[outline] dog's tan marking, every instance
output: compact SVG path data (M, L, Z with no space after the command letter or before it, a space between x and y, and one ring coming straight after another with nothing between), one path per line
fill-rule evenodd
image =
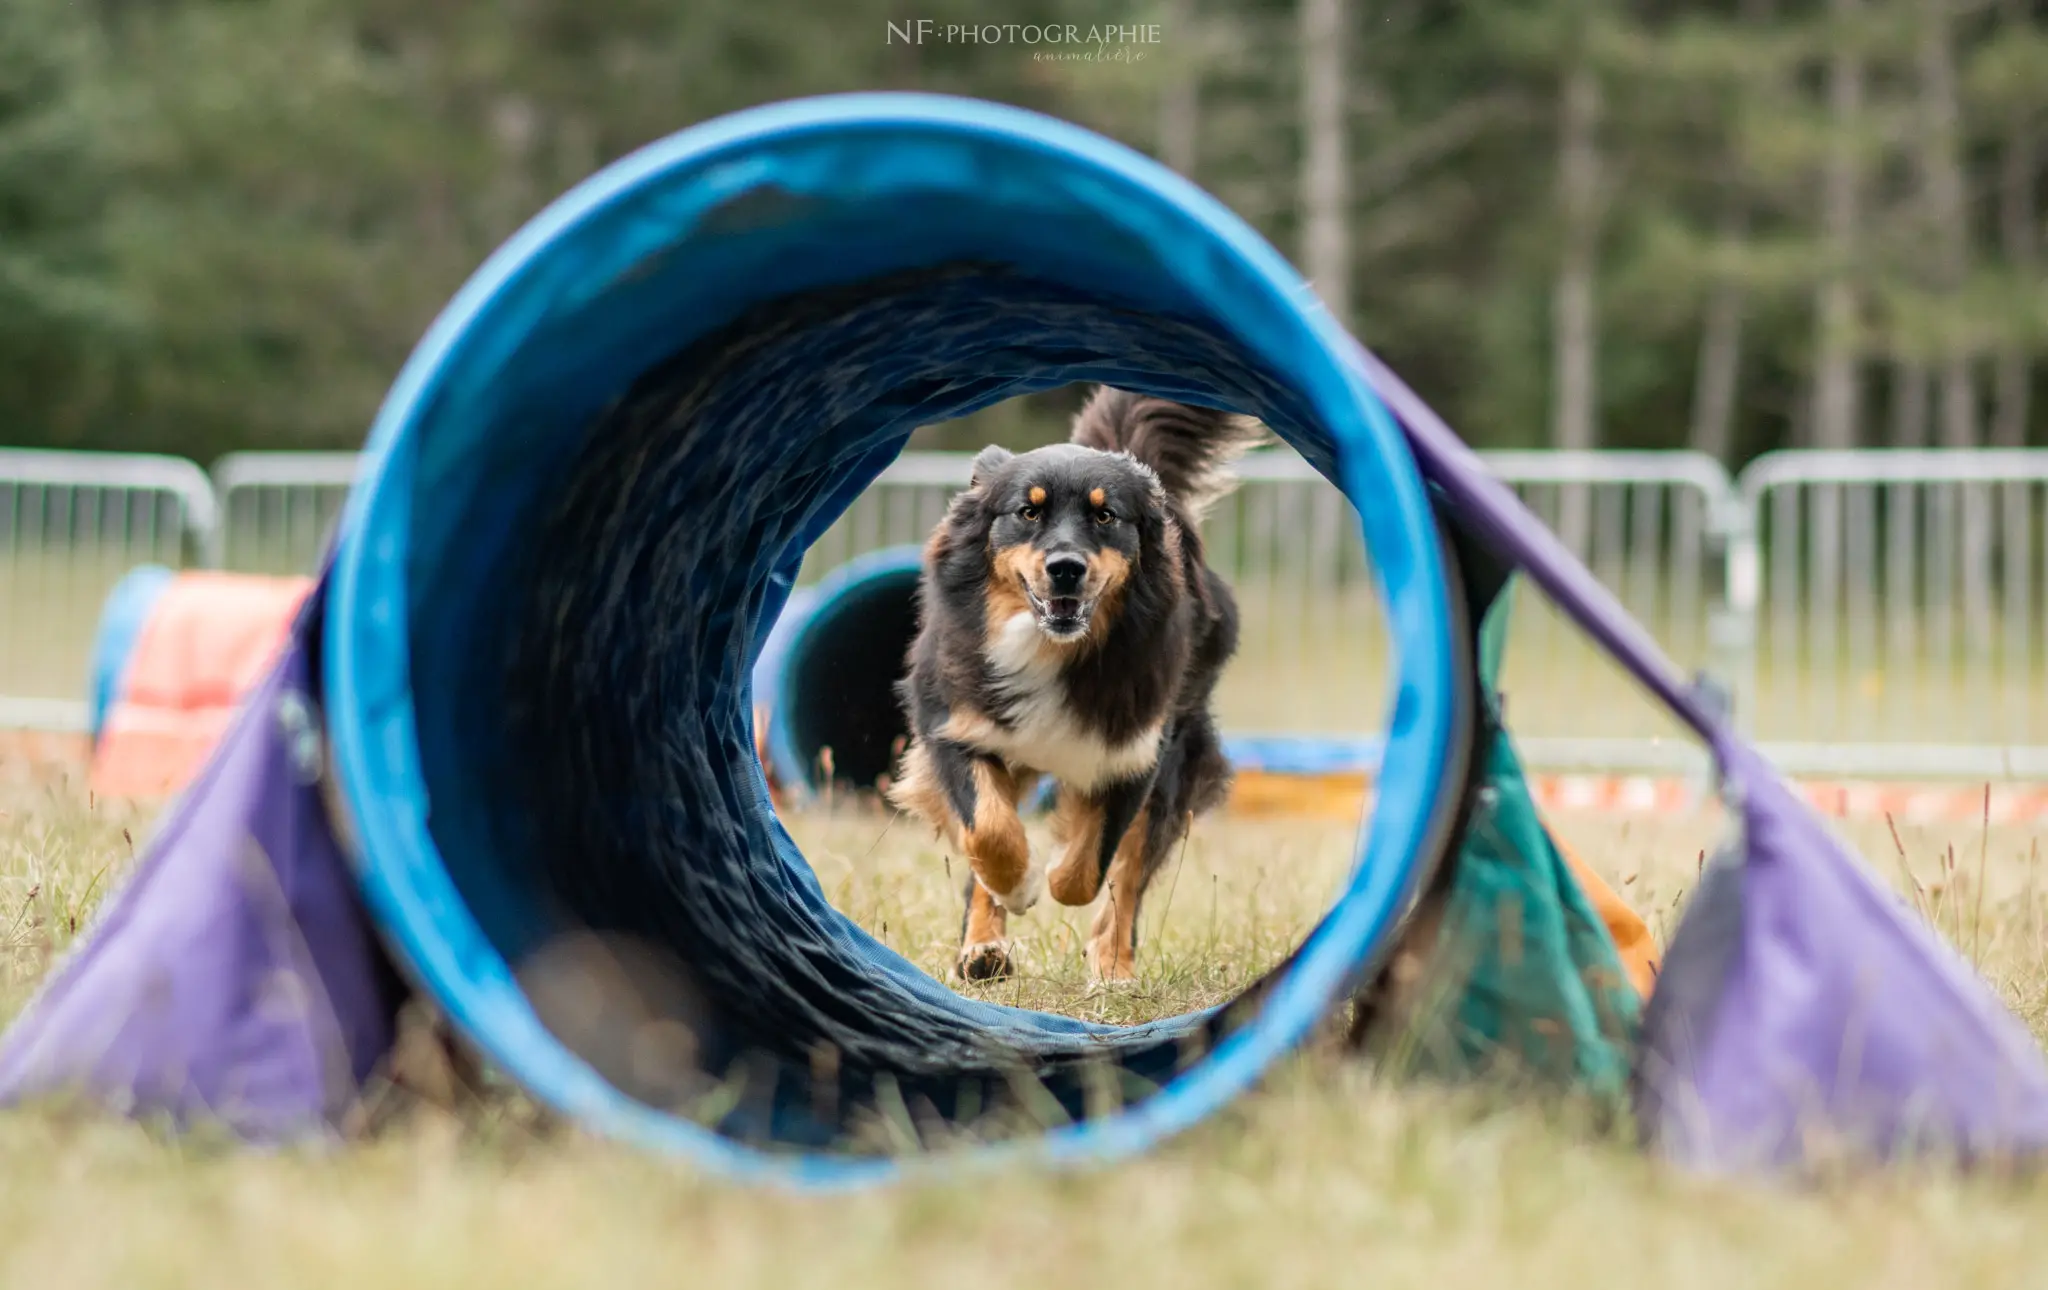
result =
M1091 504L1097 507L1103 507L1106 502L1106 491L1102 488L1098 487L1090 491L1089 498Z
M964 932L955 968L962 978L970 980L991 980L1009 976L1013 970L1006 934L1007 912L990 897L990 893L976 880L969 888Z
M970 747L989 747L1001 738L1001 731L990 718L979 712L956 708L938 732L940 737Z
M1145 869L1144 845L1149 821L1149 809L1140 812L1121 842L1107 875L1107 894L1094 919L1086 952L1091 978L1097 981L1118 982L1135 979L1135 925L1145 891L1151 876Z
M1061 904L1072 907L1086 906L1095 900L1100 890L1101 876L1099 860L1104 817L1100 804L1078 794L1061 793L1051 821L1054 839L1062 846L1062 853L1048 873L1048 893Z
M1024 909L1036 900L1028 838L1016 810L1017 777L984 761L975 765L976 805L975 818L961 840L977 879L1005 908Z
M1132 571L1131 563L1122 553L1113 549L1103 549L1089 556L1089 571L1087 583L1096 602L1096 607L1088 628L1087 639L1094 640L1104 639L1114 627L1120 612Z
M1127 581L1131 572L1130 560L1121 552L1110 547L1092 553L1088 559L1089 570L1088 586L1092 588L1094 597L1104 598L1121 589Z
M1028 492L1028 501L1035 506L1042 506L1047 499L1047 491L1041 486L1033 486Z
M1016 809L1017 796L1037 780L1035 774L1019 774L978 760L973 769L975 787L975 819L958 821L924 744L918 741L904 753L901 776L890 785L887 795L892 805L925 821L943 841L966 857L979 883L987 888L999 904L1021 911L1037 900L1036 881L1031 869L1028 837Z
M1022 584L1036 579L1033 585L1043 585L1043 555L1028 547L1005 547L994 554L986 592L986 624L991 637L1015 614L1032 612Z

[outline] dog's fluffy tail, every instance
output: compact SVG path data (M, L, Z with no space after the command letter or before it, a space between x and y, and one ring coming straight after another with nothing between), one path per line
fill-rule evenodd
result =
M1266 439L1266 430L1257 420L1236 414L1192 406L1103 386L1097 388L1074 420L1070 441L1096 450L1124 453L1150 468L1193 520L1199 521L1211 506L1231 492L1238 482L1228 469L1231 462Z

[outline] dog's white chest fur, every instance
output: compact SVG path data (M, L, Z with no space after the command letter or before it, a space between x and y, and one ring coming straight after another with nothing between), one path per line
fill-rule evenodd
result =
M1005 702L1009 728L990 727L974 741L1014 765L1031 768L1084 791L1134 775L1152 766L1158 755L1164 722L1154 724L1126 743L1110 744L1075 721L1068 710L1059 677L1059 655L1048 646L1030 613L1021 611L1004 622L990 640L986 656L998 691Z

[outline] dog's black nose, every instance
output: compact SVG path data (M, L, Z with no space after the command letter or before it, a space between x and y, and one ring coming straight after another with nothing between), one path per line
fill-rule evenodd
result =
M1050 556L1046 562L1046 570L1053 594L1059 596L1072 596L1080 591L1086 576L1088 566L1081 557L1070 555Z

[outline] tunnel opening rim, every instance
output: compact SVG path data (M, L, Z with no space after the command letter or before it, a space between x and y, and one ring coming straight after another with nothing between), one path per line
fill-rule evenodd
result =
M940 95L850 94L772 104L690 127L608 166L570 190L500 247L448 304L409 359L374 422L360 478L348 501L330 594L323 681L340 786L363 839L357 881L392 953L478 1047L540 1100L591 1128L639 1145L676 1153L731 1179L835 1189L893 1181L916 1161L764 1151L630 1099L542 1029L505 963L457 897L426 818L425 787L411 707L406 566L416 429L506 290L604 207L644 188L803 132L862 131L970 139L1036 154L1095 182L1154 221L1143 234L1156 242L1162 224L1196 248L1227 261L1237 283L1183 283L1229 326L1231 297L1273 309L1285 331L1261 345L1239 332L1251 353L1289 352L1276 361L1337 447L1338 481L1359 507L1389 621L1411 646L1444 632L1447 587L1417 466L1346 335L1274 249L1225 206L1154 161L1083 128L1020 109ZM1426 844L1458 713L1442 651L1405 649L1392 681L1387 740L1412 754L1390 759L1359 841L1353 879L1252 1018L1154 1096L1111 1116L1053 1129L1043 1136L945 1154L944 1165L955 1170L1029 1153L1057 1164L1103 1162L1133 1153L1198 1122L1242 1091L1335 1004L1361 958L1406 912L1417 855ZM773 813L755 766L760 809Z

